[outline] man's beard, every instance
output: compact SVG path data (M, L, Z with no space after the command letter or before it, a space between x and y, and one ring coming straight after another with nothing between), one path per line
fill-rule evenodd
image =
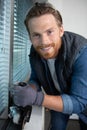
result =
M55 43L52 43L47 45L42 44L37 46L36 48L35 46L36 51L40 54L40 56L47 59L51 57L51 54L48 52L43 51L42 53L41 49L50 48L48 47L53 47L54 48L55 47ZM44 52L45 52L45 53L44 54Z

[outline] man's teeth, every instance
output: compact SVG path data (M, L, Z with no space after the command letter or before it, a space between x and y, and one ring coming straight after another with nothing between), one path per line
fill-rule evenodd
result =
M50 49L52 47L48 47L44 48L40 48L44 51L46 51Z

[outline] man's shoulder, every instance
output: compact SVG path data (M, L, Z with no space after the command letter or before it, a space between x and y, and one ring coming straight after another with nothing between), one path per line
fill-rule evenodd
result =
M37 57L40 57L36 50L34 49L33 45L31 45L29 57L31 57L35 59L36 58L37 60Z
M32 44L30 50L30 55L35 55L37 53L34 48Z
M81 35L79 34L67 31L65 31L62 39L63 39L63 41L67 46L71 46L71 48L74 47L76 47L77 48L78 47L76 46L81 47L85 45L87 45L87 39ZM74 48L74 49L75 49L75 48Z
M87 43L87 38L86 38L82 35L77 33L68 31L64 31L64 37L72 39L77 39L79 40L84 39Z

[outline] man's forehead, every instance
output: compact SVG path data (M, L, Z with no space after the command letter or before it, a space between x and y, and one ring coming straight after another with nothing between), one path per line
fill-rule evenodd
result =
M53 15L49 14L51 15L47 14L47 15L43 15L39 17L35 17L30 19L28 23L28 27L31 28L36 29L34 30L39 30L39 28L43 28L47 26L49 30L50 27L51 29L53 24L54 26L55 22L57 24L55 19Z

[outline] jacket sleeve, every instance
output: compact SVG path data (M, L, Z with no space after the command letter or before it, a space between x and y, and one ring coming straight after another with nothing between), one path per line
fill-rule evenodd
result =
M70 114L75 113L79 113L83 111L84 111L87 106L87 47L85 47L85 48L81 50L81 52L77 55L79 55L75 62L73 66L73 71L71 81L70 92L67 96L67 94L63 94L61 95L62 97L64 107L63 112L64 113Z

